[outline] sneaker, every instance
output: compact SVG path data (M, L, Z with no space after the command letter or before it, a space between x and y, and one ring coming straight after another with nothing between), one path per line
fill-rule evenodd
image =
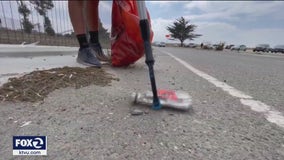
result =
M101 64L99 60L95 57L95 54L94 54L92 49L89 47L87 48L83 48L78 51L77 62L84 65L90 66L94 66L100 68L101 68Z
M111 58L110 60L110 57L105 55L101 47L100 43L95 43L97 44L91 43L90 45L90 49L91 47L92 49L95 53L95 56L101 61L110 62Z

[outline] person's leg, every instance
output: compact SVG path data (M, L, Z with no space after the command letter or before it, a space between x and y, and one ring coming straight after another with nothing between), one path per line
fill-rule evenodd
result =
M99 43L98 31L99 13L98 8L99 4L99 0L94 0L90 1L88 0L86 6L86 15L87 23L89 31L90 37L90 43Z
M95 51L96 55L97 58L102 61L110 61L110 58L106 56L105 55L102 50L99 40L99 31L98 33L99 27L99 8L98 10L99 4L99 0L95 0L91 1L87 1L86 8L86 17L89 31L90 39L90 47Z
M83 11L84 9L84 5L83 7L84 1L81 1L69 0L68 3L69 14L74 31L78 40L80 46L77 58L77 62L81 63L85 65L89 65L94 66L101 67L101 65L97 58L94 55L92 50L89 46L88 41L86 35L86 28Z
M69 14L74 31L76 35L83 34L85 34L85 25L83 11L83 5L84 1L82 1L76 0L78 1L73 0L69 0L68 2L68 6Z
M88 47L88 42L86 36L85 24L83 12L83 5L84 1L79 1L69 0L68 3L69 14L72 25L77 38L79 42L80 48L80 49Z

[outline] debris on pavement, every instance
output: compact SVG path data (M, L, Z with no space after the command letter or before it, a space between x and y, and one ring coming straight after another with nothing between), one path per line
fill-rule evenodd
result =
M32 122L30 121L26 122L25 122L19 127L21 128L30 124Z
M57 89L69 87L73 87L77 89L83 87L91 85L106 86L110 84L112 80L120 80L117 78L115 78L110 74L106 72L102 69L100 69L93 67L82 68L78 67L65 67L61 68L55 68L47 70L42 70L34 71L30 73L20 77L13 78L9 78L9 81L0 87L0 101L10 101L15 102L19 101L26 102L36 102L41 101L51 92Z
M138 109L135 109L131 111L131 115L135 116L140 115L142 115L144 112L143 111Z

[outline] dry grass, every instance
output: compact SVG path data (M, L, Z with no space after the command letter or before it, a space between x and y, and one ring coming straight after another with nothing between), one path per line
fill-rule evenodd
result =
M0 101L10 101L15 102L19 101L26 102L34 102L43 100L49 93L57 89L69 87L79 88L84 87L90 85L94 85L105 86L110 85L112 80L118 80L117 78L113 78L111 74L107 73L102 69L100 69L93 67L84 68L74 67L65 67L61 68L57 68L46 70L38 71L34 71L21 77L17 78L10 78L8 82L3 85L0 89Z

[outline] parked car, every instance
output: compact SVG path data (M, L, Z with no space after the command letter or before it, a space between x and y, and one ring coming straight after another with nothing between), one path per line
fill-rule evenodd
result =
M160 47L166 47L166 43L165 42L161 42L157 45Z
M164 47L166 46L166 43L164 42L155 41L154 43L153 41L153 46Z
M202 49L213 49L213 48L212 44L208 42L201 43L204 45L202 45Z
M186 45L185 46L185 47L194 48L196 48L198 45L194 43L190 43Z
M269 52L269 48L270 48L269 44L260 44L256 46L253 50L253 52L261 52L259 51L264 52Z
M230 45L225 46L225 49L230 49L235 45L232 44Z
M218 44L214 44L212 45L213 49L216 49L218 46Z
M247 48L246 45L237 45L231 48L232 52L233 50L240 51L246 51Z
M213 49L218 51L222 51L224 48L225 43L220 42L219 44L215 44L213 45Z
M270 48L270 52L272 53L276 53L281 52L279 53L284 53L284 45L277 45L273 48Z

